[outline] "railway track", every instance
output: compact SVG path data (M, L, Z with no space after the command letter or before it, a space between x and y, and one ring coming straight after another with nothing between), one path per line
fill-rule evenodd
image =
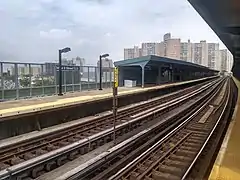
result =
M217 127L221 122L221 119L227 107L230 92L229 87L229 81L223 87L217 97L213 98L201 107L194 118L183 123L168 134L163 138L132 161L109 179L114 180L120 179L123 180L133 179L140 180L153 180L158 179L165 180L169 179L173 180L186 179L195 179L199 178L199 173L190 173L202 153L206 154L207 150L205 148L214 132L216 131Z
M102 131L113 126L112 121L112 113L108 113L106 116L89 119L71 127L61 130L62 131L57 130L47 134L31 138L26 140L18 141L14 144L0 145L0 170L22 162L25 160L28 160L37 156L64 146L74 142L74 139L85 138L92 135ZM207 83L203 83L194 87L188 88L172 94L157 98L135 105L126 108L122 108L118 114L117 120L117 124L121 124L123 119L128 118L137 114L138 113L150 108L152 108L168 101L170 101L185 95L192 91L197 89Z
M140 155L144 152L156 142L164 136L168 134L170 130L186 120L186 117L190 117L188 121L196 115L191 115L198 111L199 107L203 106L205 103L209 102L209 98L213 96L212 93L216 94L219 90L218 88L219 84L218 84L208 89L208 91L202 94L196 99L192 99L192 102L183 106L185 107L179 107L175 109L156 119L158 120L157 123L148 127L147 126L140 132L134 136L103 153L87 162L75 168L71 171L65 174L58 178L58 180L69 179L83 179L81 180L90 179L107 179L111 174L115 173L120 168L125 167L127 162L132 162L137 155L141 156ZM222 84L222 82L219 83Z
M28 177L36 178L41 170L49 171L63 164L68 160L74 159L77 155L86 153L107 142L111 141L112 137L112 115L110 114L103 117L99 117L90 121L85 122L80 125L72 127L63 132L59 132L58 134L48 134L47 136L35 139L32 139L28 142L22 142L18 144L12 149L7 146L1 149L2 156L0 158L2 164L4 168L0 173L0 178L2 179L10 177L21 179ZM189 99L195 97L200 93L202 93L217 82L212 82L201 86L201 88L190 93L194 88L188 88L187 90L174 93L170 96L165 96L148 101L139 105L133 106L130 108L122 109L118 115L117 126L117 135L119 136L130 131L131 130L142 125L147 121L151 120L179 106L184 103ZM199 88L199 85L195 87Z
M163 141L153 148L150 148L149 151L140 158L134 162L131 166L120 175L113 179L121 179L125 180L130 179L135 179L139 180L144 179L148 180L159 179L169 179L174 180L185 179L187 175L188 169L191 164L205 143L212 131L215 125L219 120L209 117L215 113L215 116L220 116L221 112L219 109L223 110L226 104L224 101L222 107L219 102L214 101L213 103L206 105L192 121L179 128L177 132L173 133L167 138ZM225 86L220 93L220 98L225 99L222 97L226 94L226 83Z
M35 137L31 139L25 140L12 144L0 145L0 170L1 170L24 161L24 160L28 160L37 156L45 153L71 143L74 142L74 138L78 139L87 137L91 135L104 130L113 126L112 121L112 117L113 119L112 113L109 113L103 117L100 117L89 119L85 122L84 121L74 126L65 129L60 131L57 130L48 134L39 137ZM140 112L153 107L187 94L195 89L197 89L207 83L203 83L203 84L193 87L168 95L159 98L155 98L151 100L135 105L126 108L122 108L120 112L118 112L117 120L117 124L120 124L122 119L127 118Z

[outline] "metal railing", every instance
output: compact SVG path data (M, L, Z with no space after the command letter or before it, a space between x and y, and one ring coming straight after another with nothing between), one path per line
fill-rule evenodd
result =
M20 63L4 62L0 62L0 100L4 101L5 100L13 99L28 98L36 96L44 96L58 94L58 68L56 63L47 63L43 64L37 63ZM63 93L70 92L99 89L99 67L91 66L63 66L63 79L62 77ZM103 67L102 82L102 88L108 88L112 87L113 77L113 68L109 67Z

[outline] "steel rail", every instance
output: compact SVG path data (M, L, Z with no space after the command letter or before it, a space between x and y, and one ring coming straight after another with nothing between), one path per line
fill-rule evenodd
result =
M221 113L216 123L208 136L206 140L202 146L200 150L197 154L188 168L184 174L181 179L182 180L186 179L186 178L196 162L202 153L207 144L215 131L218 125L222 119L223 116L229 102L230 92L230 85L228 85L228 91L227 100Z
M113 151L120 151L120 147L122 148L127 145L129 145L129 141L127 141L127 140L123 142L128 142L120 146L119 144L116 149L116 147L114 147L106 152L94 158L87 162L88 163L83 164L72 171L58 178L59 180L62 179L66 179L71 177L69 176L75 176L71 174L73 174L80 173L80 171L82 175L85 171L88 171L85 169L89 169L90 172L91 166L97 167L96 166L99 164L103 163L104 160L109 159L108 155L109 157L112 153L116 153L114 154L118 153ZM146 133L152 130L153 127L155 128L161 125L161 123L157 123L151 128L146 129L141 132L142 134L142 132ZM132 141L136 140L135 139L135 137L138 138L142 138L139 136L135 136L129 139ZM206 96L205 94L204 98Z
M11 167L5 170L1 171L0 172L0 177L3 177L12 176L22 171L24 171L35 166L53 159L58 157L63 154L71 151L74 149L78 148L81 146L86 145L97 139L110 134L112 133L112 128L96 134L82 140L76 142L72 144L59 149L40 156L31 160L27 161ZM146 115L142 117L138 117L123 124L116 127L119 129L124 126L129 126L129 124L131 124L158 112L164 109L168 109L171 105L169 103L168 105L164 104L161 109L153 111L152 113L148 112L147 115ZM196 96L199 92L187 97L189 98L182 96L180 102L181 102L191 98L190 97ZM207 85L201 92L202 92L206 89L208 89ZM173 102L172 106L177 104L177 102L175 102L174 104Z
M180 129L184 128L186 124L187 124L196 116L214 99L219 91L216 91L211 97L196 111L184 121L171 131L165 136L156 143L146 151L136 158L123 168L120 170L115 174L108 179L110 180L119 179L124 173L125 175L125 171L129 171L130 168L134 166L142 159L147 155L153 151L161 144L167 140L168 140L174 135L178 132L179 132Z

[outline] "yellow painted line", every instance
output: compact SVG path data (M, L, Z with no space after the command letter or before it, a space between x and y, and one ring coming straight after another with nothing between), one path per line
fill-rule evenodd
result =
M40 111L46 109L50 109L65 106L72 105L77 103L81 103L81 102L97 100L103 99L112 96L112 93L107 93L103 94L91 95L77 97L73 97L69 98L59 99L53 102L50 102L33 105L29 105L20 107L17 107L5 109L0 110L0 113L1 117L5 117L11 115L15 115L24 113ZM172 84L164 85L161 86L142 89L140 87L139 89L120 91L118 94L120 95L137 93L138 92L142 92L154 89L160 89L166 87L172 86L174 85L178 85L177 82L176 84Z
M17 114L19 114L24 111L25 112L29 110L32 112L33 111L37 111L41 110L54 108L68 105L75 104L80 102L89 101L97 99L103 99L107 97L111 97L112 95L112 93L107 93L105 94L101 94L89 96L72 97L72 98L59 99L53 102L50 102L33 105L27 106L18 107L6 109L0 110L1 117L5 116L10 113L17 112ZM119 92L120 95L123 94L138 92L140 90L133 90L129 91Z
M233 169L228 168L219 166L218 165L214 165L215 168L214 168L212 172L214 172L215 176L212 176L208 179L211 180L240 180L240 174L239 170L237 171Z
M224 139L223 142L223 143L219 151L218 155L216 159L210 175L209 178L209 180L212 180L221 179L222 175L222 168L224 169L225 172L225 170L224 167L222 167L221 168L223 160L225 156L224 156L226 152L228 143L231 135L232 130L234 126L235 122L231 122L228 129Z

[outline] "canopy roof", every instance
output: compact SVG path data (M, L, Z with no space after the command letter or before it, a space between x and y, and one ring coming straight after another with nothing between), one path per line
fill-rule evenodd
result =
M218 71L207 68L207 67L196 64L193 63L180 60L173 59L164 57L149 55L150 56L145 56L137 58L124 60L118 61L113 64L117 67L126 66L139 66L143 67L147 65L153 65L164 64L168 64L182 66L188 67L197 68L201 70L206 70L211 71L218 72Z

